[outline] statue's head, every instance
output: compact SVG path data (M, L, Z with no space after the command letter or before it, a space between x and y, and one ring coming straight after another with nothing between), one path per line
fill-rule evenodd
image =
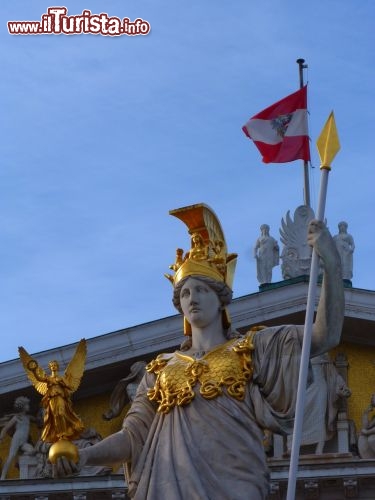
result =
M198 247L202 246L203 247L204 245L203 240L201 236L198 232L194 232L196 233L193 233L191 239L191 243L192 247L194 246L198 246Z
M230 320L227 312L226 307L231 301L232 297L232 290L224 283L205 276L192 275L185 278L178 283L174 288L172 301L177 310L184 315L184 325L186 334L191 334L190 320L190 316L194 317L194 308L192 304L192 295L194 290L199 296L199 313L203 319L210 318L216 313L221 315L223 329L226 330L230 328ZM199 293L200 289L203 292Z
M348 227L348 223L344 221L340 221L342 222L339 222L338 226L339 232L346 232Z
M48 365L51 371L53 372L57 372L59 369L59 363L55 360L51 360L53 361L50 361Z
M229 316L225 306L231 301L233 281L237 255L228 253L224 235L219 221L212 209L202 203L170 211L170 214L175 216L181 220L187 225L191 239L191 248L185 254L181 260L170 267L175 271L174 275L165 275L174 286L173 303L180 312L184 312L181 303L181 292L189 279L200 280L203 284L216 294L222 311L224 328L228 329L230 325ZM191 325L184 314L184 331L185 335L191 335ZM203 251L197 254L194 250L198 241Z
M183 287L189 279L193 279L199 281L206 286L210 288L218 297L221 306L225 307L231 302L233 293L231 289L224 282L215 280L206 276L200 275L191 275L178 282L174 288L173 293L173 298L172 300L173 304L180 313L182 313L181 302L181 291Z
M18 412L23 411L27 411L29 408L30 402L29 398L28 398L24 396L20 396L16 398L14 402L14 409Z

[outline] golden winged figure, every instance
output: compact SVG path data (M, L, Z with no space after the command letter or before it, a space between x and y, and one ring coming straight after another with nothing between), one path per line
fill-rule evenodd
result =
M83 373L87 349L85 339L82 339L79 343L74 354L63 375L59 375L59 366L58 362L54 360L49 362L50 375L46 374L43 368L38 365L37 361L32 358L23 347L19 347L19 355L28 377L38 392L43 395L41 403L44 410L44 424L41 439L50 443L54 443L60 440L73 440L78 438L84 429L84 426L79 416L74 412L71 399L71 395L78 389Z

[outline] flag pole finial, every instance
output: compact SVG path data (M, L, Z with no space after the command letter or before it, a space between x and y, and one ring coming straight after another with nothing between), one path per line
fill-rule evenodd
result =
M296 62L299 66L300 87L301 88L302 88L304 84L303 77L303 69L307 69L309 65L305 64L305 59L301 58L300 58L296 60Z

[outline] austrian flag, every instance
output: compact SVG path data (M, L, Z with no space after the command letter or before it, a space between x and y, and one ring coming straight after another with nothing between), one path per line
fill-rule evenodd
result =
M263 163L281 163L293 161L299 159L310 161L310 156L308 130L307 123L307 85L303 88L272 105L252 117L242 128L247 137L253 140L263 157Z

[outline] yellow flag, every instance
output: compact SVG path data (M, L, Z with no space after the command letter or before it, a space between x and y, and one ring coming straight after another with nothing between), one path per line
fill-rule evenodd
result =
M320 158L321 165L320 169L326 169L330 170L330 165L337 153L340 149L340 145L337 130L333 110L329 116L317 141L317 147Z

